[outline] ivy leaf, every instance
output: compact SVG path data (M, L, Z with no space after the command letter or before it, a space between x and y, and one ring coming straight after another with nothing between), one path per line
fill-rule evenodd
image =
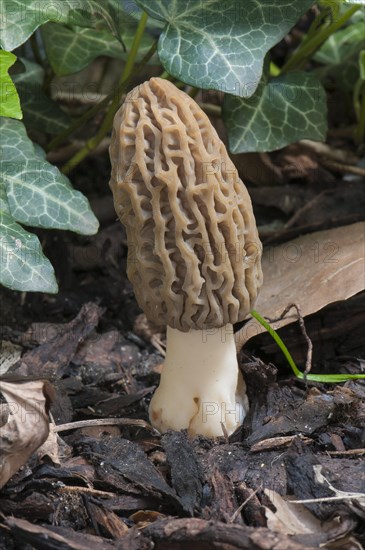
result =
M124 50L122 44L116 40L114 36L107 31L100 30L97 32L91 29L83 29L79 27L69 28L63 25L52 23L48 23L41 30L44 43L48 59L54 71L58 76L62 76L78 72L88 65L93 59L100 55L105 55L116 58L122 57Z
M344 29L338 31L330 36L322 46L316 53L314 57L315 60L324 64L338 65L346 58L357 48L358 44L363 44L364 38L364 24L359 22L348 26Z
M17 86L20 98L26 127L35 128L50 134L57 134L69 126L71 122L70 117L48 96L43 92L44 70L40 65L24 58L19 58L25 68L25 72L14 74L13 79Z
M96 233L98 226L98 222L90 208L87 199L79 192L72 189L66 177L59 170L44 159L27 136L24 126L21 122L6 118L2 118L0 122L0 129L2 137L2 157L0 161L0 184L5 187L10 213L15 220L22 223L39 227L65 229L88 235Z
M327 126L326 115L327 111L325 91L313 75L303 72L291 72L271 80L267 84L265 78L261 81L256 93L249 99L238 98L227 94L224 99L223 108L223 116L228 133L229 146L231 153L270 151L281 148L288 144L306 138L319 141L325 141Z
M126 28L122 33L122 39L125 49L122 45L110 32L101 30L95 31L91 29L83 29L79 27L69 27L53 23L48 23L42 27L41 31L48 60L57 76L62 76L74 73L80 71L88 65L92 60L101 55L105 55L110 57L124 59L126 58L125 48L129 50L133 40L136 28L135 26ZM144 33L138 53L138 57L142 58L151 46L154 38L146 33Z
M10 213L9 207L6 194L5 187L2 185L0 185L0 211L2 211Z
M249 97L255 92L262 74L264 57L269 50L282 39L303 14L314 4L313 0L247 0L241 2L236 0L187 0L183 3L169 0L136 0L139 5L151 16L159 20L164 20L166 25L159 39L158 48L159 57L164 67L170 74L184 82L203 89L215 89L243 97Z
M359 71L358 62L359 53L364 48L364 22L358 22L338 31L330 36L320 49L315 53L314 60L325 66L317 71L318 76L322 79L332 79L340 89L347 91L352 91L357 80Z
M120 30L127 21L133 20L123 8L118 0L104 0L100 2L96 0L62 0L62 2L50 2L46 0L13 0L1 2L1 11L2 29L0 44L3 49L12 50L25 42L38 27L50 21L91 28L107 28L119 39Z
M9 68L14 64L17 58L14 54L6 51L0 51L0 80L1 84L0 93L0 116L16 118L17 119L22 119L22 113L18 94L14 84L8 73Z
M58 289L52 265L44 255L39 241L36 235L29 233L17 223L14 220L10 214L4 211L0 211L0 251L2 262L0 273L0 283L5 286L13 290L30 291L39 291L52 293L56 293Z

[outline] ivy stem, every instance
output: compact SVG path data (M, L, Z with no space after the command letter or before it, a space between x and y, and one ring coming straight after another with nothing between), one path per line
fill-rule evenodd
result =
M299 69L318 49L328 38L351 18L353 14L357 12L361 7L361 5L354 5L335 21L317 32L313 37L301 45L288 60L281 69L281 73L283 73L293 69Z
M146 25L148 16L144 11L141 16L127 60L116 91L113 97L111 104L101 125L96 135L88 140L84 146L62 167L61 171L66 175L79 164L103 139L111 129L115 113L118 110L121 98L132 78L137 71L133 71L135 61ZM152 56L158 46L156 41L150 49L139 65L138 69L145 65Z
M114 96L114 92L112 92L101 101L89 109L82 115L78 118L68 127L54 138L50 142L45 148L47 153L55 149L60 145L72 134L78 129L84 126L87 121L92 118L101 110L112 100Z

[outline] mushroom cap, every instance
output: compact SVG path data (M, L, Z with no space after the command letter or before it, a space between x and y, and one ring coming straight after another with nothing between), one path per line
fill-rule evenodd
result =
M262 282L261 259L262 248L258 235L249 194L228 154L226 149L206 115L192 98L164 79L152 78L130 91L115 117L110 150L112 169L110 184L113 193L116 212L126 228L128 243L128 277L133 286L138 303L150 321L184 331L217 328L243 320L252 309Z

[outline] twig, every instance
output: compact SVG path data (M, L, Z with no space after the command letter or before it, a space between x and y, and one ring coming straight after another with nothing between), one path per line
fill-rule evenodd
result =
M99 490L87 487L75 486L63 486L57 488L57 492L64 493L73 492L77 492L90 494L95 496L108 497L115 497L116 495L115 493Z
M351 449L339 451L327 451L327 455L328 454L332 456L350 456L365 455L365 448L362 448L358 449Z
M209 115L216 117L221 117L222 111L222 110L221 106L208 103L199 103L199 105L204 112Z
M334 128L329 128L328 131L328 137L337 138L348 138L352 139L353 138L356 131L356 126L354 123L353 125L345 126Z
M295 224L301 217L305 212L310 210L315 204L321 200L324 196L329 195L334 193L335 192L331 189L327 189L316 195L302 207L298 210L295 213L284 226L285 229L288 229L294 226Z
M365 168L363 168L359 166L350 165L338 162L328 159L322 159L322 163L330 169L332 169L342 173L349 173L365 178Z
M247 504L257 493L262 487L262 485L260 485L250 496L246 498L244 502L240 505L228 521L228 523L234 523L234 522L243 509Z
M313 345L307 333L305 326L304 319L302 315L300 307L298 304L292 303L287 306L278 318L274 319L267 318L270 323L273 323L282 320L285 316L292 308L296 309L299 323L301 330L302 334L306 340L308 348L307 349L307 353L305 369L303 373L305 375L309 373L311 369L312 363L312 359Z
M160 354L163 357L167 356L166 355L166 348L160 338L159 334L153 334L150 341L151 343Z
M346 500L355 500L361 497L362 499L365 495L365 494L361 493L352 493L352 494L340 496L326 497L324 497L316 499L294 500L288 500L288 502L298 504L305 504L316 503L333 501Z
M85 420L67 423L54 426L53 430L56 432L59 432L76 429L92 426L107 426L116 425L129 426L133 426L146 429L154 433L159 433L150 424L145 421L140 419L118 418L110 418L108 419L97 419Z
M350 151L345 149L336 148L332 147L325 143L317 142L311 140L303 139L299 143L322 157L326 157L332 160L347 164L356 164L361 159Z

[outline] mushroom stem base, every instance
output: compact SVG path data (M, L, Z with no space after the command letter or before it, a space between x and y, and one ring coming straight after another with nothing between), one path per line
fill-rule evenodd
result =
M248 410L248 403L245 384L238 368L232 324L218 329L192 330L186 333L168 327L166 357L161 376L160 384L152 398L149 410L151 423L161 431L187 429L190 434L200 434L210 437L223 436L225 431L230 435L241 424Z

